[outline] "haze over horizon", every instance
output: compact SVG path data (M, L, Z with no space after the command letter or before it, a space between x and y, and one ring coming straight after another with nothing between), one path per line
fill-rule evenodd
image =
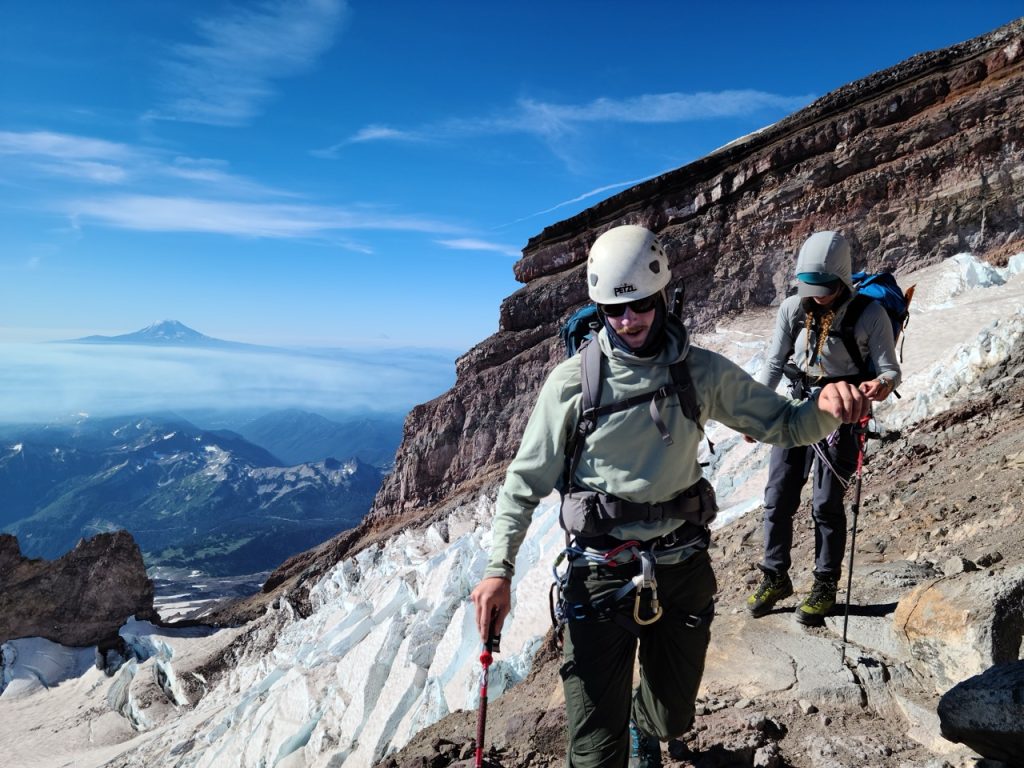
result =
M0 345L6 360L0 372L0 424L45 422L82 412L96 417L169 411L208 410L236 411L296 408L321 413L405 414L412 406L436 396L453 384L455 352L423 348L389 349L385 351L336 348L275 348L212 338L179 323L171 329L189 334L184 343L161 337L164 323L119 336L56 340L46 343L8 343Z
M778 120L836 88L910 57L982 34L1021 15L1020 3L859 4L856 15L843 8L796 2L783 13L763 5L698 7L660 1L631 16L614 3L377 5L341 0L277 0L257 3L119 2L65 4L58 13L32 3L7 7L0 37L2 115L0 125L0 343L129 333L162 318L176 318L212 337L270 346L467 349L496 330L499 303L517 288L511 266L530 236L624 188L702 157L716 148Z

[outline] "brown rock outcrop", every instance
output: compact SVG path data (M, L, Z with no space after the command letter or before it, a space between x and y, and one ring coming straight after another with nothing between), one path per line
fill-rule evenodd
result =
M1024 24L1023 20L946 50L925 53L838 90L776 124L733 143L696 162L622 192L572 218L549 227L528 243L514 273L525 285L501 304L499 331L457 360L458 381L451 391L411 411L395 467L378 494L364 530L382 531L415 519L424 520L479 489L496 484L515 450L539 384L561 354L555 340L558 323L586 299L582 265L591 242L605 229L623 223L638 223L660 232L671 248L677 282L686 285L689 315L696 329L709 329L717 318L745 307L777 304L786 294L794 253L805 236L816 229L840 229L850 238L861 265L875 270L919 268L965 249L997 258L1024 248L1024 143L1019 140L1024 114Z
M0 534L0 642L23 637L40 637L68 646L88 646L102 643L115 636L126 619L134 615L141 619L156 619L153 607L153 586L146 574L141 553L133 537L127 531L117 531L82 540L72 551L53 561L22 557L16 537Z

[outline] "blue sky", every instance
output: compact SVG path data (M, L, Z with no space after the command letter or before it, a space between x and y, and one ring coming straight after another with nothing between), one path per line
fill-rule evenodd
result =
M240 2L169 0L17 3L6 1L0 35L0 343L128 332L165 318L175 318L208 335L261 344L340 347L388 345L436 347L464 351L496 330L499 302L517 288L511 267L529 237L635 182L697 159L729 141L779 119L831 90L925 50L941 48L993 29L1024 12L1018 2L838 3L382 2L327 0Z

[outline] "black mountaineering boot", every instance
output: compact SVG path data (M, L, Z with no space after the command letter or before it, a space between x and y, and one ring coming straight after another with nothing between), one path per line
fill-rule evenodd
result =
M796 611L797 621L807 626L820 626L824 624L824 619L834 607L836 601L838 582L838 576L823 576L815 575L814 583L810 595L798 605Z
M791 596L794 592L792 583L787 573L778 573L761 568L764 572L764 578L754 593L747 598L746 605L751 615L756 618L764 616L771 612L776 603Z

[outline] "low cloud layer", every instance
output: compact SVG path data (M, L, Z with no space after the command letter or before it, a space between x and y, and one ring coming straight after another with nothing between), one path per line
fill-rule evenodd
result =
M378 352L323 350L312 352L217 350L109 345L51 344L3 344L4 367L0 368L0 422L42 422L82 411L94 415L119 415L163 410L303 407L307 410L402 412L441 393L454 383L454 354L420 350L385 350Z

